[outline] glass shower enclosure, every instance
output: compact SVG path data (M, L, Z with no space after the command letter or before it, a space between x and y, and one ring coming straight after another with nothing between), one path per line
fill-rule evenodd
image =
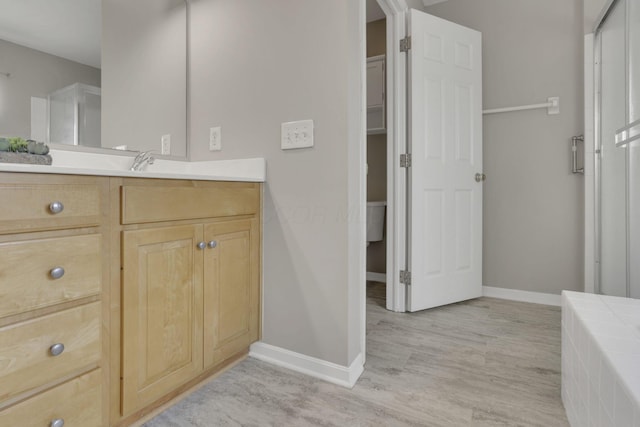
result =
M595 42L596 76L596 173L597 177L596 248L596 291L603 294L626 297L640 298L640 0L618 0L613 2L597 29Z
M49 94L48 99L48 142L56 144L78 145L101 148L101 88L79 83L75 83Z

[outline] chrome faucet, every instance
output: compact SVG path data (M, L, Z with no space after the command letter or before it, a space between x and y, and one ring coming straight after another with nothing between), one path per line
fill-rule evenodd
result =
M146 165L154 164L155 159L152 155L152 151L143 151L138 154L135 158L131 167L130 168L131 171L143 171Z

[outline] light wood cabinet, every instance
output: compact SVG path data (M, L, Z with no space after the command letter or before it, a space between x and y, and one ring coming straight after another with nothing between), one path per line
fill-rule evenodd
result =
M202 225L186 225L124 232L123 243L123 379L122 396L123 414L127 415L163 396L194 377L202 370L202 290L203 250L197 246L202 240Z
M103 387L105 358L103 340L107 331L101 298L107 276L108 248L104 235L108 233L107 198L108 178L77 176L2 173L0 190L0 252L0 342L0 425L23 426L63 425L72 426L103 426L109 423L103 410L108 395Z
M205 226L205 239L211 247L205 252L204 321L204 358L205 368L213 366L248 347L252 343L258 339L260 286L259 285L259 241L257 220L251 219L209 224Z
M6 426L35 427L52 426L55 420L63 420L64 426L73 427L95 427L104 425L102 418L102 370L97 369L38 395L30 399L12 406L4 411L0 411L0 426Z
M134 183L122 187L122 224L139 224L166 221L172 221L202 218L215 218L244 215L252 215L258 212L260 200L256 193L256 187L253 183L219 182L213 184L200 182L193 186L173 186L143 185Z
M42 386L71 374L84 367L85 371L95 367L99 363L101 356L100 327L100 303L96 302L65 310L0 329L0 365L0 400L4 400L26 391ZM60 354L53 351L56 344L65 346Z
M118 394L122 403L118 414L124 426L152 407L167 400L179 390L213 373L230 360L247 352L250 344L259 339L260 279L261 186L255 183L211 182L186 182L133 179L125 179L113 193L120 196L121 235L122 261L122 338L121 390L112 388L113 402ZM112 359L118 356L112 352Z
M0 317L18 314L24 312L86 297L100 294L102 283L102 237L97 233L88 235L72 236L1 243L0 248ZM26 264L28 268L21 267Z
M159 406L247 354L249 345L260 338L260 285L262 184L246 182L221 182L61 175L1 172L0 198L12 202L0 204L0 293L0 425L32 426L49 425L56 420L64 420L65 426L128 426Z
M104 182L104 178L74 177L68 177L62 180L58 177L59 184L45 178L40 181L33 182L34 175L24 178L18 174L12 174L15 178L13 182L0 184L0 200L8 202L0 204L0 233L15 233L23 231L32 231L66 229L84 226L98 226L101 221L101 195L99 183ZM52 209L51 203L61 203L61 210ZM49 184L40 184L47 181Z

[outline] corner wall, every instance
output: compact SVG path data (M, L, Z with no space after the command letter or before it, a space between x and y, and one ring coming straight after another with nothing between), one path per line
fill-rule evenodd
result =
M359 3L341 0L301 1L199 0L191 4L191 161L252 157L264 157L268 163L264 197L264 279L263 342L346 367L355 359L360 340L354 322L358 322L357 280L348 281L348 235L350 225L362 221L358 211L350 211L348 188L349 144L354 143L348 120L354 109L349 107L350 94L360 91L352 81L359 59L352 50L357 42L354 6ZM280 123L313 118L315 126L315 147L308 149L281 151L280 146ZM213 126L222 126L222 152L208 152L208 131Z
M583 219L584 176L570 174L570 138L583 132L583 12L581 0L558 1L554 0L449 0L444 3L425 8L426 12L477 30L483 33L483 104L485 109L541 103L551 96L560 96L560 115L548 115L544 109L484 116L484 171L487 176L484 192L484 209L483 284L488 286L557 294L562 290L583 290Z

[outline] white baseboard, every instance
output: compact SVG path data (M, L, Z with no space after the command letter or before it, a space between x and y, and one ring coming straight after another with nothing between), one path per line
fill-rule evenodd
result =
M366 272L366 280L369 281L379 282L382 283L386 283L386 274L382 273L370 272Z
M282 367L327 381L348 388L353 388L353 387L364 370L362 354L359 354L349 367L343 366L274 346L261 342L256 342L250 346L249 356Z
M483 296L516 301L540 304L556 306L561 306L561 295L535 292L495 287L483 286Z

